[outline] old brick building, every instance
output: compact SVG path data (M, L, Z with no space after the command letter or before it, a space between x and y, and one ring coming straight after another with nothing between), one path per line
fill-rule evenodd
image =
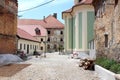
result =
M120 0L93 0L93 4L95 9L95 15L96 17L94 29L95 29L95 39L96 51L97 55L105 56L116 60L119 61L120 61Z
M18 7L17 0L0 0L0 53L15 53L16 49L16 39L17 25L17 10L18 9L17 5Z

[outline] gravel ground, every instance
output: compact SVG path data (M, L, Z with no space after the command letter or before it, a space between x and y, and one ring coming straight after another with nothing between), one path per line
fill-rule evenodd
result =
M58 55L58 53L47 53L47 57L45 58L41 57L35 58L34 56L30 57L33 59L27 60L27 61L20 64L24 64L31 64L31 65L25 68L14 75L10 77L1 77L0 75L0 80L99 80L96 73L94 71L84 70L83 69L83 68L78 67L78 61L80 60L75 59L71 59L67 56L69 55Z

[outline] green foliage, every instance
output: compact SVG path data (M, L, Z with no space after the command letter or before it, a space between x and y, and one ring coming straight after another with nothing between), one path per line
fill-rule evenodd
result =
M59 45L59 49L60 51L65 49L64 48L62 45L61 45Z
M113 60L105 58L106 57L101 57L96 59L96 64L97 64L111 71L116 73L120 73L120 64Z
M115 73L120 74L120 64L115 64L110 67L110 71L111 71Z

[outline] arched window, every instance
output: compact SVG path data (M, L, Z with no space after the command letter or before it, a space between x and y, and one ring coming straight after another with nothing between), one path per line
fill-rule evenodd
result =
M35 31L36 35L41 35L40 29L38 28L36 28Z

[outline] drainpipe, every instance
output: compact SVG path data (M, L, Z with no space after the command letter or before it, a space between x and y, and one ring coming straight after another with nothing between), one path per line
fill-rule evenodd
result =
M71 30L72 34L71 37L72 35L72 40L71 45L72 43L72 47L71 51L73 55L73 16L70 12L70 14L72 18L72 29Z

